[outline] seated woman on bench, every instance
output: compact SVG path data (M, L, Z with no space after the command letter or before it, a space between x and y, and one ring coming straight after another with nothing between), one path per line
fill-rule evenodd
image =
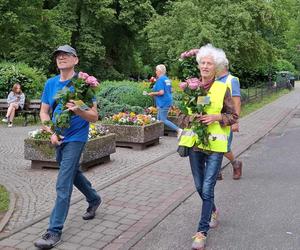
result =
M14 115L15 117L15 112L18 110L22 110L24 107L25 100L25 96L21 89L21 88L20 84L16 83L15 85L14 83L12 90L9 94L7 98L8 108L6 116L2 121L8 123L8 127L12 127L13 123Z

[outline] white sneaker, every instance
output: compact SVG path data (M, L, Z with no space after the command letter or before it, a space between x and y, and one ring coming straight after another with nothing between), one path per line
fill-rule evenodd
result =
M2 121L2 122L7 123L8 121L8 119L7 118L3 118Z
M195 235L195 236L192 237L193 241L192 246L192 250L203 250L205 249L206 241L206 237L203 233L199 232L198 231Z
M10 128L14 125L11 123L9 123L8 126Z
M216 228L218 226L219 222L219 209L216 209L216 211L212 212L211 219L209 224L210 228Z

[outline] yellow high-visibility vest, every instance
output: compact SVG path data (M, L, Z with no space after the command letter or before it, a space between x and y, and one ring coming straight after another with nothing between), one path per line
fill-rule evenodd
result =
M232 79L236 79L235 78L239 81L239 78L234 76L229 73L227 77L226 82L225 82L228 87L229 87L231 93L232 95Z
M230 127L226 126L227 127L221 127L220 123L217 121L208 126L207 132L210 133L209 140L209 144L210 145L206 146L202 144L196 145L201 149L207 150L215 152L227 152L228 136ZM224 98L228 85L219 81L215 81L212 85L207 94L210 98L210 105L205 106L205 112L208 114L220 114L223 107ZM191 129L184 129L180 138L179 144L180 146L193 147L197 141L198 137Z

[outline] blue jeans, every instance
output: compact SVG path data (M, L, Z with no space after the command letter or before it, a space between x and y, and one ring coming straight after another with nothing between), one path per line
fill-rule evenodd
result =
M158 107L158 109L157 120L161 121L167 126L176 131L180 128L173 123L167 119L168 114L169 110L170 107L166 107L162 108Z
M85 142L68 142L64 143L57 147L56 152L56 158L58 163L60 167L57 179L56 186L56 193L57 193L55 205L51 213L48 231L54 232L60 234L61 234L63 227L65 221L69 210L72 191L73 189L73 184L85 195L87 202L91 205L97 204L101 199L96 190L92 188L91 184L82 173L79 168L79 161L85 145Z
M217 179L218 173L221 167L223 157L223 153L218 153L206 154L200 151L194 151L190 147L189 157L192 173L196 189L202 200L202 208L201 215L197 231L207 233L209 229L209 224L211 217L212 211L216 209L214 202L214 189Z

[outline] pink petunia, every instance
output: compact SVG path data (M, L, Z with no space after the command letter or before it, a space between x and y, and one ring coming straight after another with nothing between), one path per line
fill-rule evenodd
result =
M197 89L200 85L200 80L197 78L191 78L186 80L188 87L192 90L193 90Z
M78 77L79 78L85 80L90 76L88 74L83 72L79 72Z
M187 82L180 82L179 84L179 88L183 90L187 87Z
M85 81L86 83L92 87L97 87L99 84L98 80L94 77L93 76L89 76Z

